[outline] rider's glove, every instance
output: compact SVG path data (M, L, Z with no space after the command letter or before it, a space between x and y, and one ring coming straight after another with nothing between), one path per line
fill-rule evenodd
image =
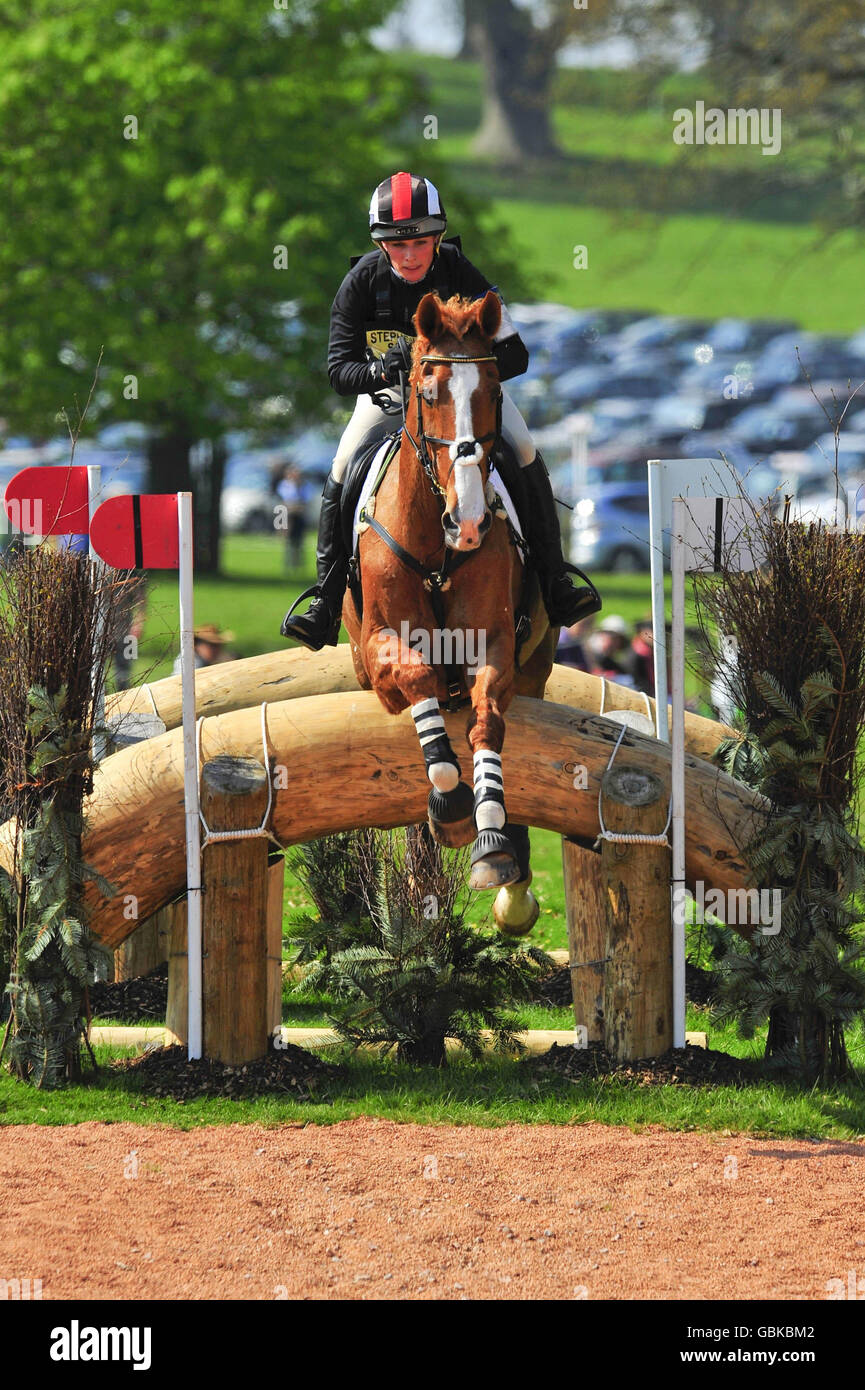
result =
M381 367L384 383L398 387L400 379L400 373L406 381L411 370L411 345L405 337L400 337L389 347L381 360Z

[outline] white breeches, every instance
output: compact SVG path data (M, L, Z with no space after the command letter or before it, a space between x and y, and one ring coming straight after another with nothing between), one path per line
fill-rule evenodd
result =
M377 425L386 424L386 432L394 432L400 421L400 415L386 416L366 393L358 397L353 414L341 437L333 462L331 474L335 482L341 482L347 465L364 436ZM533 462L537 451L525 421L505 389L502 404L502 433L519 459L524 468ZM398 402L399 392L389 388L387 393L394 402ZM408 425L411 429L411 415Z

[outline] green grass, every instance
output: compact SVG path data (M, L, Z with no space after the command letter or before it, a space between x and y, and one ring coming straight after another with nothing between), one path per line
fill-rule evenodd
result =
M830 236L817 219L831 213L838 192L823 170L828 148L821 140L805 139L786 121L780 154L766 158L757 146L685 147L672 143L673 111L699 97L716 100L699 75L677 75L653 93L637 73L559 73L551 124L566 159L550 165L540 160L511 174L471 155L471 139L479 122L481 82L478 65L404 53L397 60L429 82L428 109L439 117L436 152L451 178L483 198L520 250L520 263L539 298L551 298L576 307L633 308L710 317L729 315L788 317L815 331L851 332L863 325L862 306L849 288L858 282L863 246L862 233ZM588 247L588 269L573 269L573 246Z
M112 1052L100 1046L96 1057L105 1068L94 1081L58 1092L39 1092L0 1075L0 1124L75 1124L93 1120L109 1123L165 1124L184 1129L223 1123L257 1123L267 1125L333 1123L363 1115L426 1124L470 1124L489 1128L508 1123L582 1124L592 1120L637 1130L651 1124L672 1130L748 1133L765 1136L848 1139L865 1135L865 1091L857 1086L802 1092L766 1081L754 1087L707 1090L687 1087L646 1088L609 1079L575 1084L548 1073L539 1074L524 1063L488 1056L481 1064L455 1057L444 1070L408 1067L367 1054L344 1058L346 1075L309 1103L267 1097L252 1101L196 1100L183 1103L143 1096L130 1079L106 1068Z

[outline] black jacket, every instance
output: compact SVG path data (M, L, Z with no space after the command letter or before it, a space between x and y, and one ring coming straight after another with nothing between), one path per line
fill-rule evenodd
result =
M493 287L454 243L443 242L426 277L414 285L403 280L393 272L383 252L374 250L359 258L342 282L332 305L328 357L328 376L333 389L342 396L359 395L377 390L366 353L368 347L380 357L398 336L416 337L412 319L423 296L434 289L444 301L454 294L479 300ZM502 381L522 374L528 366L528 353L503 303L502 323L494 348Z

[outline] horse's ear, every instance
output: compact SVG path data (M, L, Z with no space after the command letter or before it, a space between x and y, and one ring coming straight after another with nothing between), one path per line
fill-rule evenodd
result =
M414 321L419 333L430 341L434 341L441 335L443 326L440 301L435 293L429 292L421 299L414 317Z
M480 305L478 316L478 324L483 335L489 339L493 339L499 330L501 323L501 303L497 295L493 290L489 290Z

